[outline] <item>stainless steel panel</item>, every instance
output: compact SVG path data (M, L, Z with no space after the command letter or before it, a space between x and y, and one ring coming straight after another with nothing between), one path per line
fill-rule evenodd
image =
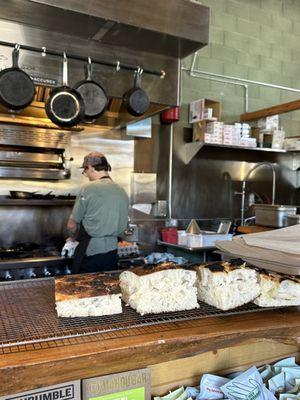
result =
M187 129L174 125L173 175L172 184L172 206L174 218L193 218L204 219L225 218L236 219L240 218L242 180L250 169L259 162L264 161L276 163L277 179L276 202L280 204L299 204L299 191L296 192L298 172L293 170L293 155L288 153L276 153L204 146L187 166L180 158L180 152L185 143L191 139L191 129ZM151 141L138 141L135 150L135 171L157 172L158 192L158 198L167 198L168 180L169 138L167 126L153 126L153 136ZM249 193L254 193L265 202L270 202L270 195L272 191L272 175L268 170L259 169L251 178L248 184L246 200L247 208L246 217L254 214L253 208L248 206L249 202Z
M0 148L0 163L2 162L1 161L17 163L18 162L29 163L45 163L49 164L53 163L55 164L62 163L62 159L60 154L38 153L18 151L19 150L13 151L7 151L1 150L1 145Z
M61 169L41 168L32 168L0 166L0 178L28 179L41 180L55 180L66 179L70 178L70 171Z
M159 104L174 105L179 104L179 96L180 60L157 54L153 54L142 51L137 51L116 46L111 46L92 40L88 40L68 34L59 33L52 30L47 31L38 27L28 26L14 22L2 20L0 26L1 41L15 42L40 48L45 47L55 51L78 54L84 57L98 58L108 61L121 62L127 64L138 65L156 70L163 70L167 73L164 79L151 75L143 74L142 85L147 92L151 102ZM56 57L47 55L43 58L41 49L41 55L23 50L20 54L20 66L33 77L38 77L56 82L57 85L61 84L61 61ZM133 76L131 71L122 70L118 72L111 67L96 65L94 69L94 79L100 81L107 91L109 97L122 98L123 94L132 86ZM83 62L70 60L69 65L69 82L71 86L84 78ZM0 46L0 68L11 67L11 60L12 48Z
M52 206L54 207L37 206L33 207L29 206L12 206L7 205L5 206L0 206L0 218L1 222L0 227L0 246L7 247L17 243L31 242L41 244L58 245L58 248L62 247L64 243L64 238L67 234L66 229L66 224L71 212L72 206Z
M111 24L105 28L105 34L101 33L100 38L103 43L122 45L132 49L156 52L182 58L202 47L208 43L210 10L208 7L196 2L180 0L171 0L167 2L155 0L150 3L144 0L101 0L96 1L88 0L84 2L76 0L36 0L18 1L7 1L4 15L9 14L9 18L33 25L50 28L48 15L52 13L46 10L55 7L57 23L57 30L69 33L72 28L65 27L63 22L72 18L80 24L89 23L88 17L92 17L90 23L91 27L89 29L93 30L98 19L99 23L98 31L104 29L106 20ZM10 10L11 4L19 6L15 18ZM22 6L23 2L23 8L27 8L27 16L22 18ZM86 37L87 33L83 32L80 27L77 34ZM31 8L36 14L30 13ZM96 31L93 37L97 36Z
M151 138L152 129L152 118L146 118L141 121L129 124L126 127L126 134L129 136Z
M156 174L146 173L132 173L131 178L131 204L146 203L155 203L157 198L156 194L157 190L156 180L157 178Z
M67 149L70 145L71 134L68 132L60 130L47 129L20 125L0 124L0 145L28 146L29 147L39 147L45 149Z

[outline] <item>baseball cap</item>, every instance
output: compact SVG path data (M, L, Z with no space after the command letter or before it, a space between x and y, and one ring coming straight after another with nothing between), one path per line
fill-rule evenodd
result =
M103 153L99 152L91 152L85 156L83 161L82 168L86 168L88 165L95 166L100 166L107 167L108 170L111 170L111 167Z

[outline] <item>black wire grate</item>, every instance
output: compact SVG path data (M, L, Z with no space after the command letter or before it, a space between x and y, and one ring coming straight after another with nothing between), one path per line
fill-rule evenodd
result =
M251 303L230 311L222 311L204 303L200 302L200 308L192 310L157 314L150 314L142 316L123 303L123 313L107 316L79 318L57 318L55 309L54 288L54 278L48 278L44 279L12 282L0 284L0 352L5 353L4 349L16 346L24 351L27 345L40 343L42 347L43 342L64 340L74 338L80 338L85 337L88 341L91 336L103 333L114 333L119 332L119 336L123 336L122 330L175 322L192 320L214 316L224 316L266 310Z

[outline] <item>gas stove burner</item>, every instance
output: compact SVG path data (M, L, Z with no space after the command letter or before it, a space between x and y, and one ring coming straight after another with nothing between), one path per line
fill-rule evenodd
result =
M16 259L23 258L21 259L28 258L44 257L53 256L58 256L61 254L55 246L41 245L34 243L20 243L8 248L2 247L0 249L0 260L7 260Z

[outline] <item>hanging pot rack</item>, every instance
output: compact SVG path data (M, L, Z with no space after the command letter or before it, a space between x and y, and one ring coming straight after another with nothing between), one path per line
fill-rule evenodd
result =
M141 66L138 66L122 63L120 61L112 62L99 59L93 59L93 64L97 64L105 66L115 68L117 72L121 69L133 71L141 69ZM64 52L59 52L54 50L50 50L45 47L40 48L31 46L18 44L20 49L30 51L41 54L43 56L50 55L58 57L63 57ZM145 68L142 68L142 72L151 75L157 76L163 79L166 74L164 70L153 70ZM86 62L88 58L74 54L68 53L67 55L69 60L70 59ZM11 47L15 47L17 43L8 42L4 41L0 41L1 46Z

